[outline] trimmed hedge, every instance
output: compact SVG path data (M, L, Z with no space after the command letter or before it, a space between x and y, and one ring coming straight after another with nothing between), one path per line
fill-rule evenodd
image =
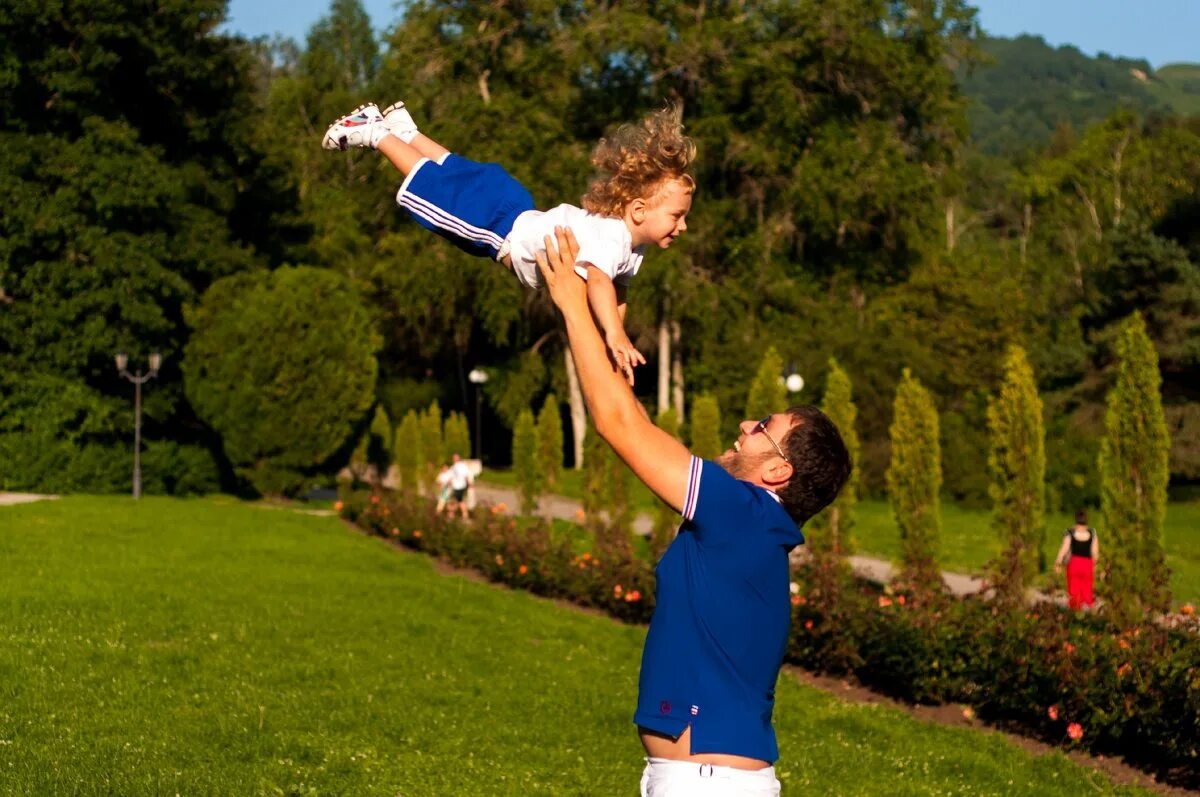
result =
M811 670L852 674L865 684L897 698L920 703L961 703L972 706L980 717L1049 742L1105 754L1115 754L1167 780L1192 788L1200 786L1200 624L1193 616L1119 630L1097 616L1070 613L1048 603L1014 613L979 599L953 600L942 596L919 601L860 582L839 592L835 603L826 602L811 586L821 582L810 564L797 568L788 661ZM627 622L648 623L654 607L653 566L621 546L578 553L573 537L557 534L542 519L509 517L502 505L477 508L469 525L435 514L432 503L410 494L345 492L338 507L343 516L371 532L514 587L600 609Z

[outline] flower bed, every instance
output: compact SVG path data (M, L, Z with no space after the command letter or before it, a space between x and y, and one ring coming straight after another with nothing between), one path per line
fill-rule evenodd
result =
M911 702L966 704L976 715L1054 743L1125 757L1130 762L1180 785L1200 787L1200 632L1194 614L1178 618L1173 628L1158 622L1121 630L1094 616L1073 614L1045 603L1026 612L1003 612L984 600L939 598L921 601L861 583L846 584L835 601L823 600L812 586L820 582L808 566L798 569L788 661L812 670L851 674L874 689ZM494 508L477 508L469 525L436 515L431 502L412 496L355 492L345 494L338 511L365 529L461 567L475 568L494 581L603 610L627 622L647 622L653 610L653 568L625 547L579 553L540 519L514 518Z

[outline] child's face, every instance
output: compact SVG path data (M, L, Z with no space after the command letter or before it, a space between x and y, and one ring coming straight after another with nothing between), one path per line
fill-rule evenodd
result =
M686 218L691 206L693 191L688 184L672 179L657 190L634 214L640 240L634 245L653 244L665 249L681 234L687 229Z

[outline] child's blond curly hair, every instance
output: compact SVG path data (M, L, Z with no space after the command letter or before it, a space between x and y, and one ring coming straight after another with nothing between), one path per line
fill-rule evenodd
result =
M682 109L677 105L672 105L648 115L641 123L621 125L611 138L601 139L591 155L591 162L598 172L581 201L582 207L589 212L599 215L620 217L631 200L638 198L650 198L669 180L678 180L694 191L696 182L688 171L696 153L694 141L683 134Z

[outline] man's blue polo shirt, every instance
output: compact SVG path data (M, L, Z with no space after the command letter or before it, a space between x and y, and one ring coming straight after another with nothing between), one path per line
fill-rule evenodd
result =
M713 462L692 458L681 528L657 566L656 606L643 651L637 709L634 719L638 726L676 738L691 725L691 753L721 753L745 756L773 763L779 756L772 720L775 686L786 649L790 624L788 553L805 539L772 491L738 480Z

